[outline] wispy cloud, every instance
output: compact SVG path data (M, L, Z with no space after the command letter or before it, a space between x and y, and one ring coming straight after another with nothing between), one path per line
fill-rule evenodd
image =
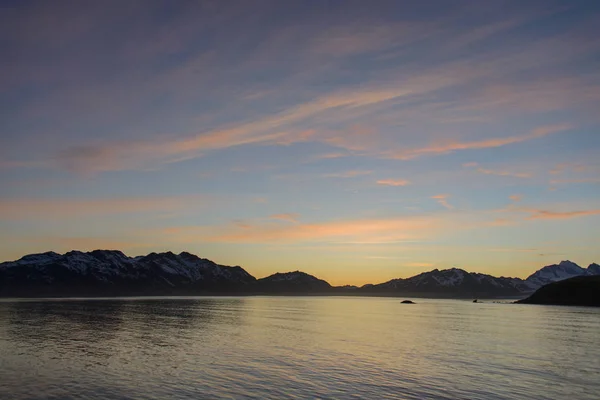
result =
M160 140L85 146L68 148L57 155L58 164L70 170L99 171L108 171L118 169L135 169L148 164L177 162L200 156L202 152L248 144L265 143L279 143L286 144L311 140L315 130L284 129L291 124L335 110L345 109L350 110L374 105L410 94L408 89L366 89L368 90L344 91L327 94L290 108L272 116L268 116L232 127L205 132L183 139L167 141Z
M571 170L577 172L584 172L590 169L589 166L584 165L579 163L557 163L554 168L549 171L549 173L554 175L559 174L561 174L566 171Z
M372 174L374 172L371 170L349 170L347 171L332 173L323 174L322 176L326 178L351 178L368 175Z
M270 216L269 215L269 219L277 220L287 222L298 223L299 214L293 213L283 213L279 214L274 214Z
M448 209L452 209L454 208L450 203L449 205L448 199L450 196L446 194L438 194L440 195L431 196L432 199L436 200L439 204Z
M489 225L488 226L498 227L503 226L508 226L515 225L516 221L513 220L508 218L497 218L487 224Z
M288 224L272 223L256 221L247 225L243 229L235 225L223 226L189 227L170 228L163 233L171 235L170 239L177 241L184 241L194 242L198 240L223 243L309 243L313 242L328 243L390 243L422 239L438 233L449 224L445 219L430 217L407 217L406 218L368 219L332 221L317 223L300 223Z
M554 179L549 182L552 185L573 184L590 183L600 183L600 178L573 178L569 179Z
M531 220L546 219L568 219L587 216L600 215L600 209L591 210L573 211L567 211L565 212L559 211L541 210L532 210L525 210L530 213L530 216L525 219Z
M523 196L518 194L513 195L509 196L509 199L513 201L514 202L520 202L522 200Z
M377 180L376 183L380 185L391 186L406 186L410 184L411 184L411 182L407 180L403 179L383 179L381 180Z
M30 199L24 198L0 200L0 218L6 220L43 219L55 219L79 217L104 216L126 214L171 212L184 209L189 210L195 207L202 207L213 203L208 196L183 196L181 197L139 197L92 199L61 198L57 199Z
M458 142L454 142L435 144L425 147L405 150L391 153L391 157L397 159L408 160L423 156L445 154L457 151L500 147L531 140L543 137L555 133L565 131L571 128L570 124L553 125L540 127L533 130L529 133L524 135L501 138L486 139L473 141Z
M425 262L410 262L408 263L407 263L402 264L407 267L424 268L430 268L434 266L436 264Z
M519 172L515 172L503 170L497 170L487 169L479 166L479 164L471 162L472 163L467 163L462 165L466 167L473 168L478 172L482 174L489 175L505 176L509 177L524 178L531 178L533 175L530 173Z

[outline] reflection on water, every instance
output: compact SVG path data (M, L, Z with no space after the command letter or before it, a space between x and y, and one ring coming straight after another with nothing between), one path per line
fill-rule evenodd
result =
M15 301L0 301L0 399L73 399L296 398L331 398L540 399L596 399L600 389L600 309L477 303L446 300L418 300L416 305L402 305L399 300L383 298L249 297L245 298L199 298Z

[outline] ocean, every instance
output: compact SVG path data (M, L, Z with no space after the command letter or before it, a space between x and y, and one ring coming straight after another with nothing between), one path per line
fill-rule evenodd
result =
M14 400L35 399L484 399L600 399L600 308L544 306L434 299L413 299L416 304L402 304L399 298L341 297L266 297L230 297L28 300L0 300L0 399Z

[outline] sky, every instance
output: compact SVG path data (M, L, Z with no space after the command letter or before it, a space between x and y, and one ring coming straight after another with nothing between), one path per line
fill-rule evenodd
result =
M596 1L357 1L345 0L261 1L0 1L0 259L10 261L35 252L104 249L119 249L132 256L162 251L187 251L226 265L240 265L258 278L279 271L303 270L335 284L364 284L411 276L423 271L455 267L500 276L525 277L542 266L569 259L584 266L600 260L600 3Z

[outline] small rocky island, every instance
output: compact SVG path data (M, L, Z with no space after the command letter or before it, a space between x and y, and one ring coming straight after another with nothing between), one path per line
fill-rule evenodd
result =
M580 276L548 284L540 288L528 298L516 302L518 303L525 304L560 305L579 306L593 306L600 307L600 276Z
M403 304L417 304L413 302L414 301L408 300L404 300L400 303Z

